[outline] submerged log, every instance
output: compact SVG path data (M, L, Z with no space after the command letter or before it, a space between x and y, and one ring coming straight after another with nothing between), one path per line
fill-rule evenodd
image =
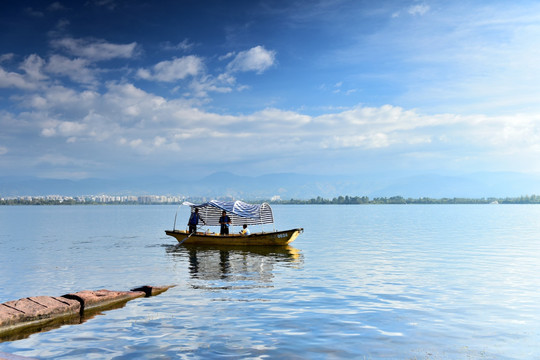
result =
M0 334L4 333L17 331L18 329L31 327L40 328L54 322L60 322L68 320L71 318L78 318L80 315L81 304L77 301L59 297L39 296L37 297L31 297L7 302L0 305Z
M137 298L157 295L174 286L155 287L151 286L144 286L128 291L121 291L99 290L94 291L86 290L57 297L45 296L29 297L0 304L0 342L4 340L14 340L24 338L35 332L46 331L67 324L79 324L97 312L122 307L129 301Z
M158 295L162 293L175 286L177 285L159 286L150 286L146 285L136 288L130 290L133 291L142 291L145 293L145 297L149 297Z
M78 301L81 305L81 314L89 310L100 310L115 306L116 305L123 304L130 300L145 296L144 291L121 291L99 290L95 291L85 290L80 292L63 295L62 298Z

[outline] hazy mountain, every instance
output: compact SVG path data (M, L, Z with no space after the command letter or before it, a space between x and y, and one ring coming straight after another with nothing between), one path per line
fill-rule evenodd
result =
M142 195L146 194L218 197L227 196L246 199L268 199L274 196L279 196L283 199L306 199L320 196L328 199L341 195L377 197L401 196L414 198L425 197L441 198L446 197L511 197L525 195L540 194L540 176L515 173L479 173L456 176L430 174L395 177L385 174L366 174L353 176L317 175L308 175L289 173L263 175L254 177L237 175L227 172L218 172L197 180L189 180L160 177L135 178L111 180L105 179L87 179L81 180L47 179L28 177L0 177L0 196L31 196L55 194L69 196L97 194L122 195Z

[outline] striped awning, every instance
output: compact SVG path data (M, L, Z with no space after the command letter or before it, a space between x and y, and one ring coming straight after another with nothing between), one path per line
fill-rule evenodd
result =
M187 205L191 207L192 213L196 207L199 209L199 213L207 225L212 226L219 226L219 219L222 215L222 211L226 211L227 215L231 218L232 225L239 226L244 224L253 225L270 224L274 222L272 210L268 203L258 204L250 204L240 201L224 201L213 200L202 204L194 204L186 201L182 205Z

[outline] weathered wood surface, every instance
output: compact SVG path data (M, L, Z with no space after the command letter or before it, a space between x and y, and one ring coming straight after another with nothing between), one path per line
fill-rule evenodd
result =
M14 330L18 328L45 324L63 318L76 317L80 316L81 303L77 301L68 299L61 297L39 296L37 297L32 297L11 301L0 304L0 333Z
M149 297L158 295L162 293L175 286L176 285L160 286L149 286L145 285L145 286L138 287L130 290L133 291L142 291L144 292L146 297Z
M86 290L57 297L51 296L43 296L31 297L10 301L0 304L0 341L7 340L14 340L25 337L34 332L46 331L64 324L76 324L80 323L91 314L96 312L124 306L126 302L138 298L158 295L174 286L143 286L130 291L92 290Z
M146 296L143 291L121 291L99 290L95 291L86 290L75 293L67 294L61 297L77 301L82 305L82 312L90 310L97 310L102 309L126 302L133 299Z

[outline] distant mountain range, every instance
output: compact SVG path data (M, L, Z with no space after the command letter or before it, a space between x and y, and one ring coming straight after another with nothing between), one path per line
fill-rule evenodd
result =
M232 197L240 199L269 199L278 195L281 199L310 199L319 196L330 199L341 195L379 197L401 196L414 198L427 197L435 198L454 197L480 198L485 197L514 197L524 195L540 194L540 175L502 172L490 173L478 173L452 176L435 174L429 174L398 177L386 174L367 174L352 176L320 175L307 175L290 173L270 174L259 176L242 176L227 172L220 172L195 180L188 180L159 177L133 178L118 180L96 179L71 180L5 176L0 178L0 197L21 196L56 195L70 196L107 194L112 195L182 195L188 197Z

